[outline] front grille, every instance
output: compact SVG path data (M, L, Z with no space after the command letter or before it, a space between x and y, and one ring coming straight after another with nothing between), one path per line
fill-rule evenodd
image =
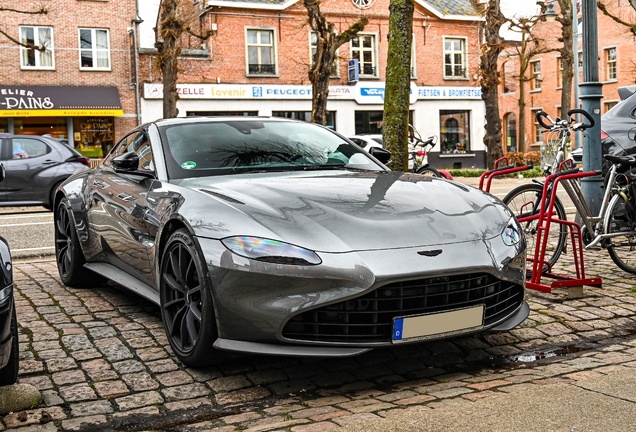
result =
M493 324L510 314L522 303L524 294L522 286L511 282L502 281L491 275L485 274L465 274L454 276L429 278L388 284L360 297L301 313L288 321L283 330L283 336L288 339L308 341L362 343L390 342L392 337L394 317L423 314L463 308L485 304L485 325Z

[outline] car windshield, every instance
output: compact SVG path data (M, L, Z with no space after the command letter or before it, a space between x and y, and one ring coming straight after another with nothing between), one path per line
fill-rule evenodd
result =
M358 148L348 143L334 133L321 127L308 123L259 120L247 121L226 120L169 125L160 128L169 172L171 178L183 178L257 171L318 170L323 169L380 170L384 169Z

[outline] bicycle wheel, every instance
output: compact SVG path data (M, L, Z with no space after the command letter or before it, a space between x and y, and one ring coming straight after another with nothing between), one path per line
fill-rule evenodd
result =
M618 267L625 271L632 273L636 273L636 234L636 221L634 213L629 204L618 195L614 195L610 202L607 212L606 220L604 224L606 234L626 233L616 237L609 237L607 240L607 247L609 255Z
M432 176L440 178L444 177L437 171L437 170L431 167L422 167L417 170L417 174L419 174L425 176Z
M524 184L510 191L502 200L510 209L518 219L524 216L538 215L540 211L541 201L543 186L535 183ZM567 238L567 227L561 224L552 222L550 228L545 255L545 261L549 262L553 267L565 249ZM534 219L526 222L520 222L526 236L527 244L528 257L534 257L536 245L536 239L538 219ZM558 197L556 197L554 207L556 213L555 217L562 220L567 220L567 216L564 208ZM547 271L547 266L545 266L543 271Z

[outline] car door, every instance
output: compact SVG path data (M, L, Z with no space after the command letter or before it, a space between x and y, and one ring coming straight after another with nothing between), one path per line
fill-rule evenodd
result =
M2 162L5 166L6 178L2 190L4 203L15 202L44 203L48 202L50 191L56 178L60 157L57 151L44 141L34 137L15 137L3 140Z
M147 204L147 194L154 181L154 162L149 140L145 131L137 131L124 138L105 160L101 168L88 180L92 183L90 187L89 228L99 242L101 249L110 263L146 282L151 282L155 279L152 270L152 255L158 224ZM128 173L116 172L111 159L133 150L140 157L139 173Z

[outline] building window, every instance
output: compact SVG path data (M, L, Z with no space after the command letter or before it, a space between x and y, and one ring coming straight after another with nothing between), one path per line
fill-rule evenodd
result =
M440 110L441 152L447 154L462 154L470 152L470 111L458 110Z
M579 69L579 71L582 72L583 66L583 54L580 50L578 53Z
M314 31L310 31L310 60L312 67L315 62L315 56L317 49L317 36ZM335 55L332 67L331 73L331 77L339 77L340 73L339 68L338 53L337 50Z
M503 93L512 93L516 92L516 82L515 73L516 71L514 62L510 60L506 60L503 64L502 71Z
M557 57L556 59L557 63L557 78L556 76L557 84L557 88L561 88L562 87L563 73L563 62L561 57Z
M507 113L504 119L504 123L506 128L506 137L505 135L506 142L505 147L505 151L512 152L517 151L517 121L516 117L514 113Z
M307 122L311 122L311 111L273 111L272 116L306 121ZM331 129L335 129L335 111L327 111L327 121L326 126Z
M541 83L542 79L541 72L541 65L540 61L536 61L531 63L532 78L531 81L531 90L541 90Z
M23 46L20 47L21 55L21 69L54 69L54 60L53 51L54 47L53 40L53 27L28 26L20 26L20 42L26 45L33 46L28 48ZM43 51L37 48L45 48Z
M606 57L606 61L607 81L613 80L617 80L617 69L616 52L616 48L605 49Z
M535 109L531 109L530 112L533 122L534 127L533 130L533 142L542 142L543 140L541 131L542 131L541 125L539 124L537 120L536 115L542 109L539 108Z
M351 40L351 59L359 59L359 72L360 76L374 77L378 76L378 68L376 56L376 48L375 35L369 34L358 34L358 36Z
M110 70L109 30L107 29L79 28L80 50L80 70Z
M411 50L411 78L413 79L417 77L416 58L416 43L415 34L412 35Z
M609 111L619 103L618 101L609 101L604 104L605 106L605 112L607 112Z
M247 48L248 74L253 75L257 74L262 75L272 75L276 73L276 66L274 44L274 30L251 29L247 31Z
M467 78L466 55L466 39L462 38L444 38L444 77L448 79L463 78Z

